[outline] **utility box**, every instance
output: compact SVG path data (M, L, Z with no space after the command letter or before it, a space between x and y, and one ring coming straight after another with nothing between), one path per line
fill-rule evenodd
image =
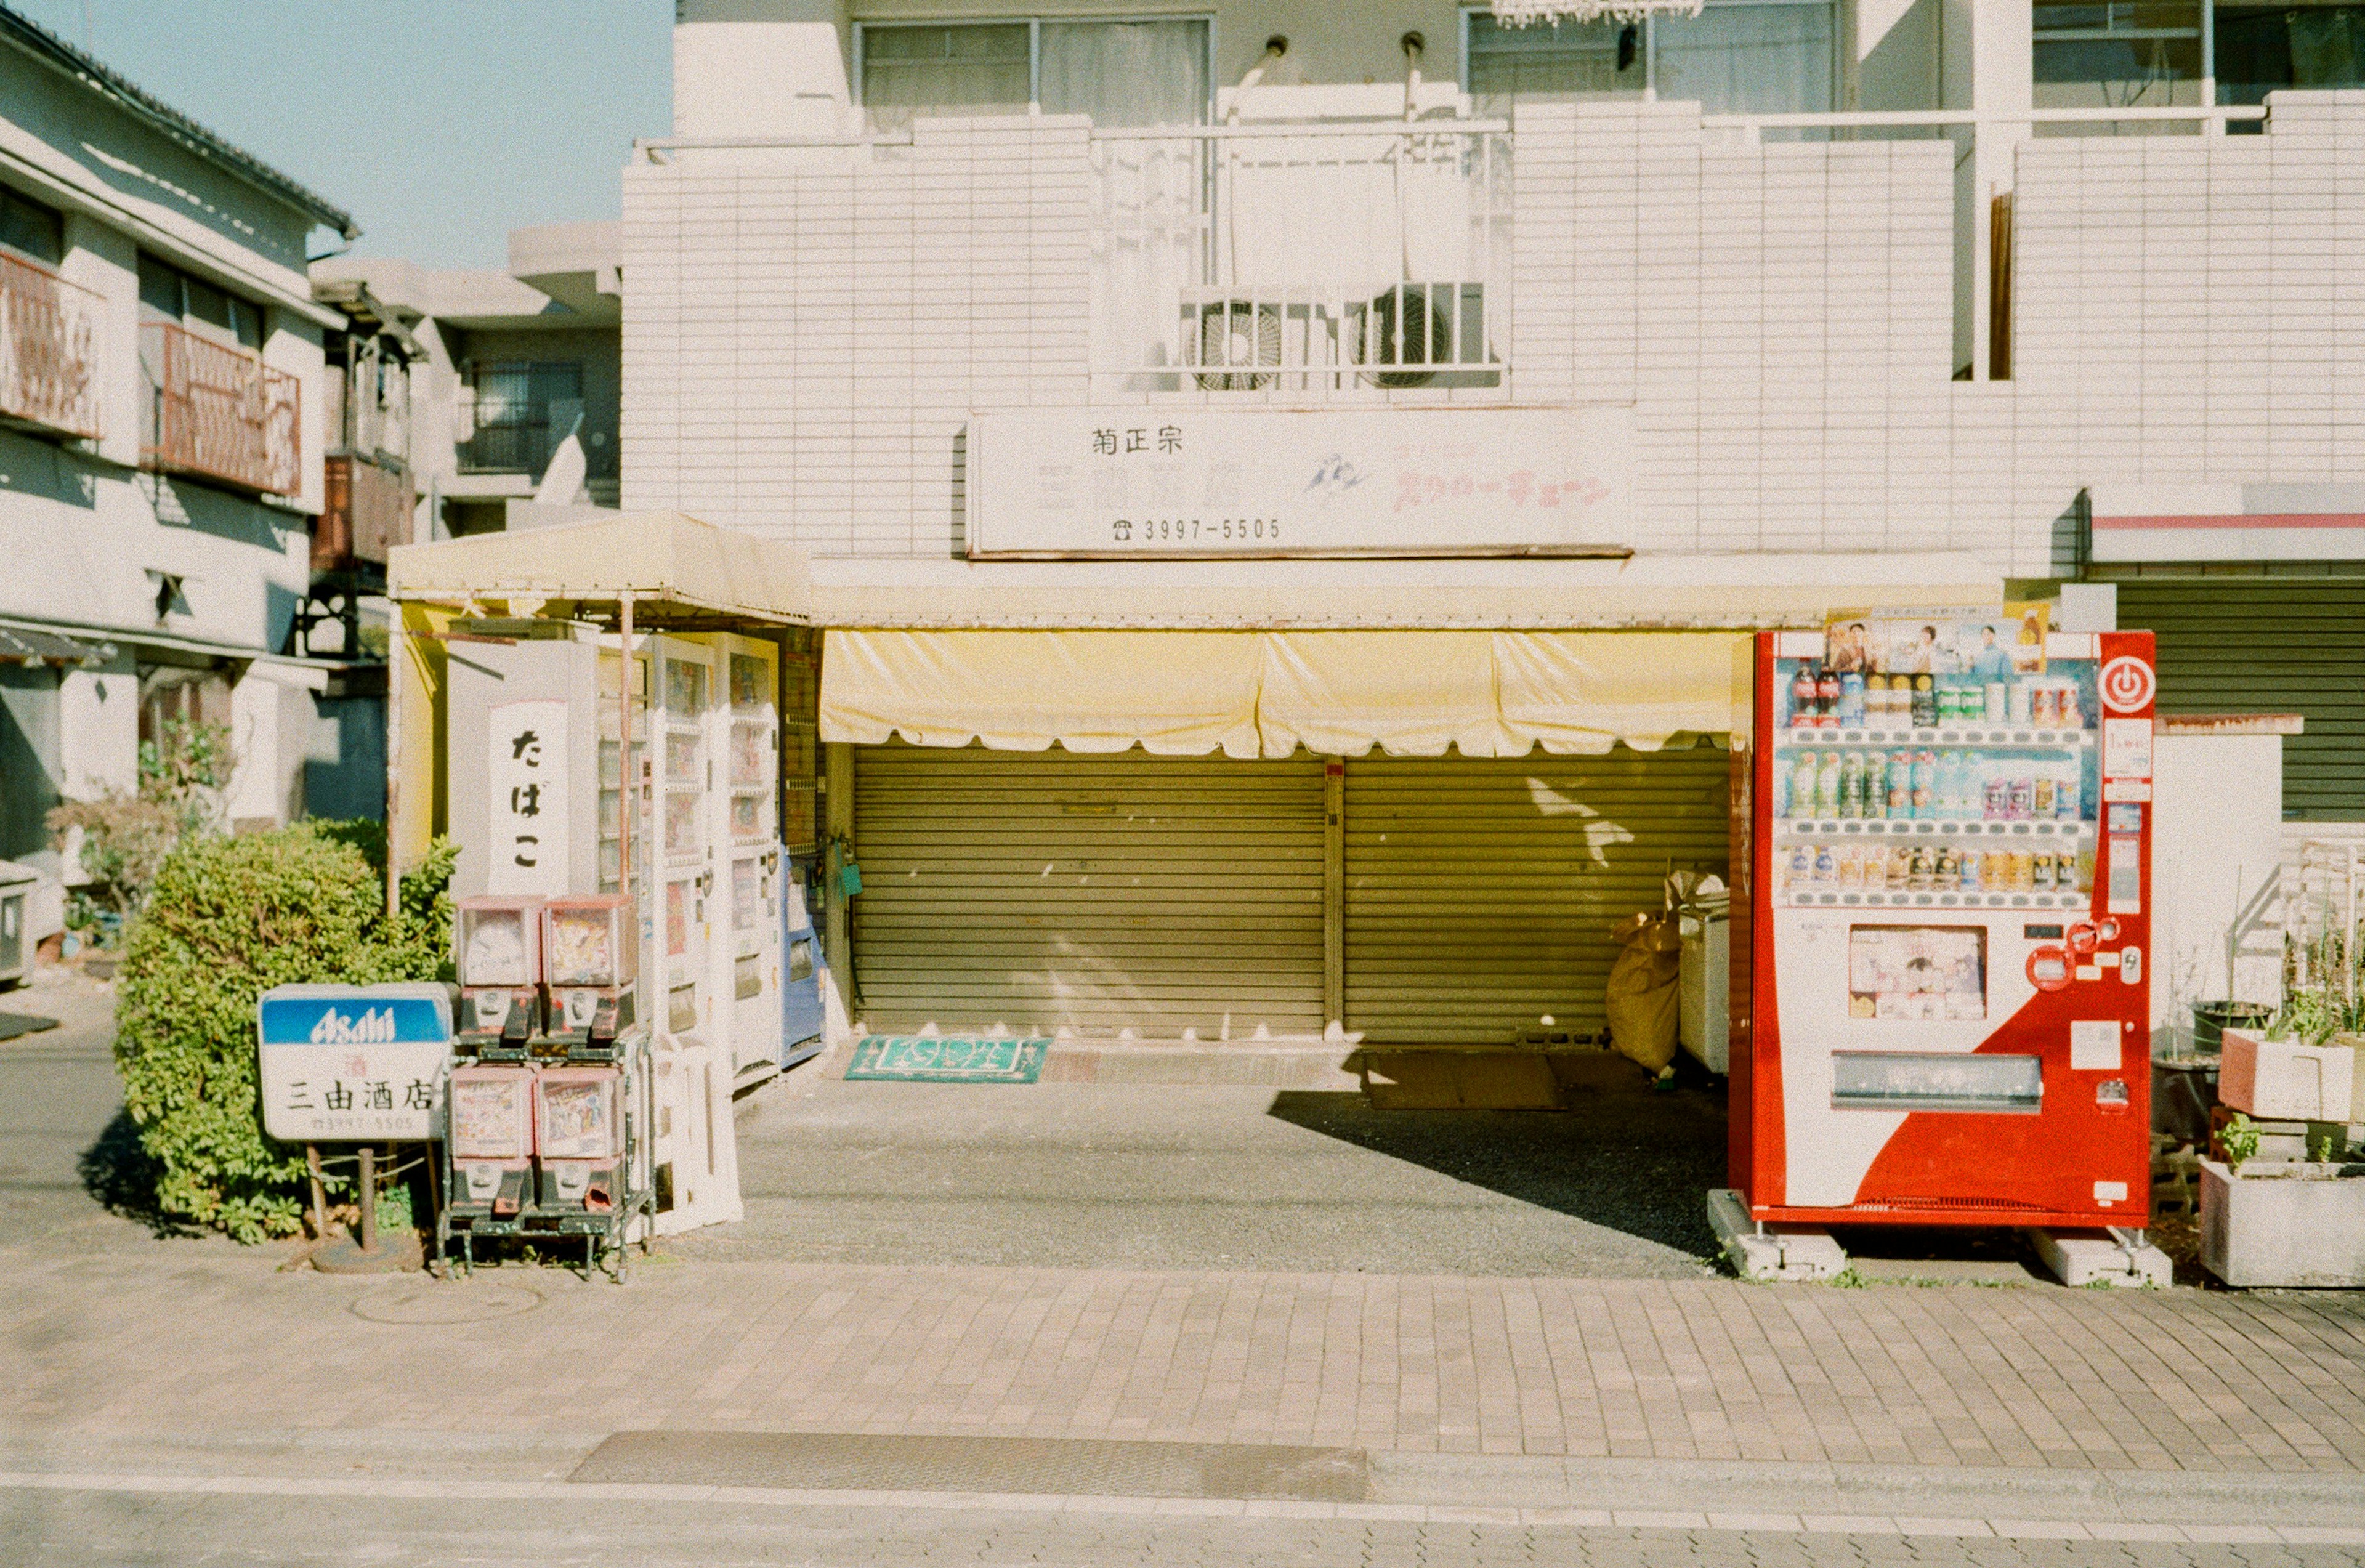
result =
M16 986L26 978L32 958L29 933L30 900L42 877L37 868L15 862L0 861L0 989Z

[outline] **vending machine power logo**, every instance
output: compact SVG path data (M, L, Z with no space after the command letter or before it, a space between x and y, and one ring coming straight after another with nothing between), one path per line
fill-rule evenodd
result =
M2109 661L2102 669L2099 684L2103 703L2113 711L2136 712L2150 705L2155 694L2156 681L2150 667L2139 658L2123 655Z

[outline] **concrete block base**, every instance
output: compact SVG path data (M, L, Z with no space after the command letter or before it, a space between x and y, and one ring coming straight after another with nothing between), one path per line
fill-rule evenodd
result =
M2121 1287L2166 1287L2172 1282L2172 1264L2164 1251L2147 1243L2130 1245L2136 1232L2110 1230L2079 1231L2037 1230L2030 1233L2043 1262L2066 1285L2075 1288L2102 1284Z
M1707 1194L1708 1217L1725 1252L1743 1278L1765 1282L1825 1281L1836 1277L1848 1267L1845 1252L1828 1233L1815 1229L1777 1226L1759 1226L1750 1216L1741 1194L1731 1189L1715 1189Z

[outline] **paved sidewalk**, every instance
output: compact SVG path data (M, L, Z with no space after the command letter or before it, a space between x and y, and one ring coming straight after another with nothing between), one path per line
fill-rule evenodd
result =
M373 1282L267 1271L262 1254L164 1246L74 1256L0 1250L0 1430L99 1434L252 1428L473 1429L689 1428L1344 1445L1381 1451L2067 1470L2359 1473L2365 1464L2365 1310L2347 1298L1901 1287L1763 1287L1731 1282L1615 1282L696 1263L649 1265L622 1290L549 1271L491 1271L465 1282Z

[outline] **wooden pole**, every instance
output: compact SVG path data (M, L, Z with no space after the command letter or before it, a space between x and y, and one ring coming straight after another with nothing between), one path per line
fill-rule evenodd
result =
M316 1240L326 1238L325 1187L320 1157L317 1144L307 1143L306 1157L313 1211Z
M364 1253L375 1253L376 1249L375 1194L376 1191L375 1153L374 1146L364 1143L360 1146L358 1193L359 1198L361 1250Z
M404 624L402 601L397 599L390 602L387 673L385 798L386 844L386 914L390 922L398 913L399 868L398 863L400 788L401 692L405 678L409 643Z

